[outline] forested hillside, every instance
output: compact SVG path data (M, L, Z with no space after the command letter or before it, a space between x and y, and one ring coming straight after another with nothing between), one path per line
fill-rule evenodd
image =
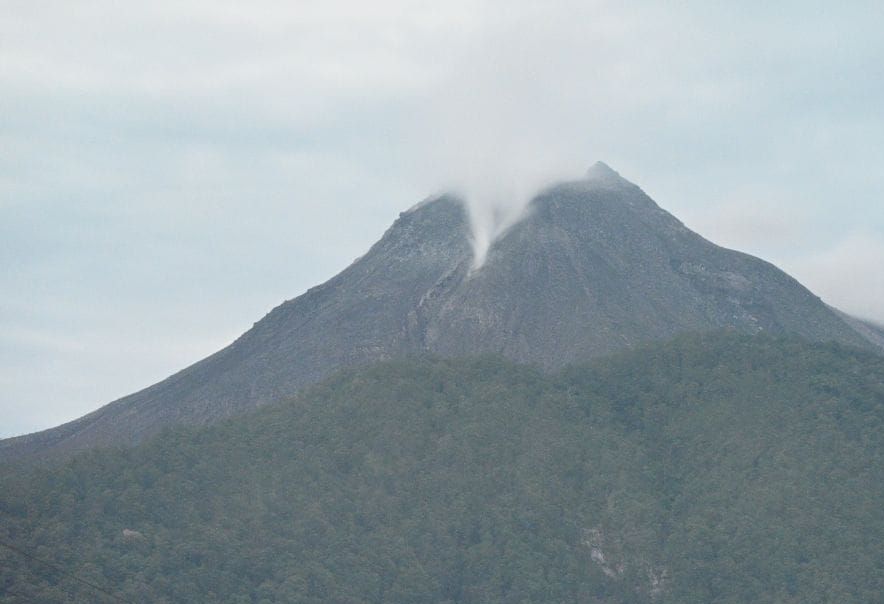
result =
M132 602L477 603L581 602L634 603L866 603L880 600L884 581L884 358L842 346L723 333L678 339L550 375L496 358L391 362L341 373L291 400L206 428L177 428L132 449L95 450L54 469L4 470L0 482L0 539L19 551L0 546L0 599L2 603L115 601L76 579L88 581Z

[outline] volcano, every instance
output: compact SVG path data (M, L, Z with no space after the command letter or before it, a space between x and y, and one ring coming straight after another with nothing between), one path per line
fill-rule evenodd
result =
M432 197L404 212L370 250L336 277L277 307L226 348L154 385L106 405L79 419L46 431L0 441L0 461L54 459L92 447L134 444L170 425L210 423L286 397L340 369L381 360L425 354L446 357L494 354L549 370L684 333L727 329L748 333L790 334L812 341L826 341L881 350L883 332L832 309L793 278L766 261L710 243L660 207L638 187L601 162L596 164L579 180L556 184L541 191L529 204L523 217L494 240L481 267L475 268L468 217L462 201L452 194Z

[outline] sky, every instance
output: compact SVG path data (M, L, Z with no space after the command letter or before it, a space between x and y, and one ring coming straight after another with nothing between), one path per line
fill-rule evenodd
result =
M884 323L884 49L882 2L526 2L291 0L287 1L155 0L151 2L0 0L0 437L53 427L159 380L231 342L272 308L334 275L367 250L401 212L434 192L456 187L478 209L525 202L537 186L556 178L579 178L589 165L602 159L708 240L772 260L829 303L856 315Z

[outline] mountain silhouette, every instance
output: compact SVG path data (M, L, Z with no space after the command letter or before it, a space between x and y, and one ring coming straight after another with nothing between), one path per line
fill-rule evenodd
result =
M828 306L789 275L763 260L715 245L689 229L607 165L598 162L580 179L547 187L532 200L521 219L494 240L481 267L474 270L469 220L462 201L450 194L429 198L403 213L368 252L332 279L277 307L226 348L152 386L111 403L79 419L45 431L0 441L0 461L54 459L91 447L137 443L171 424L206 424L281 399L343 367L418 354L450 357L490 353L551 369L683 333L730 329L748 333L786 334L868 348L882 346L882 332Z

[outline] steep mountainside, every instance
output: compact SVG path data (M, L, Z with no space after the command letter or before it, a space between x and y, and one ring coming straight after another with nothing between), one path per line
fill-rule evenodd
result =
M612 604L865 604L881 601L884 580L884 357L830 344L807 344L799 340L717 333L653 345L553 375L500 360L408 360L347 371L287 402L205 428L178 428L136 448L90 452L60 466L0 476L0 542L55 565L40 564L0 546L0 604L100 601L94 589L71 579L71 574L133 602L476 603L590 602Z
M500 353L513 360L553 368L688 331L701 331L729 327L743 331L797 334L812 340L871 346L871 340L788 275L762 260L709 243L660 208L640 189L600 162L581 180L550 187L532 200L527 215L494 243L482 268L472 272L469 226L462 204L450 195L428 200L404 213L369 252L331 280L278 307L227 348L161 382L57 428L0 442L0 460L52 457L95 446L137 442L170 424L211 422L284 397L342 367L424 352L446 355Z

